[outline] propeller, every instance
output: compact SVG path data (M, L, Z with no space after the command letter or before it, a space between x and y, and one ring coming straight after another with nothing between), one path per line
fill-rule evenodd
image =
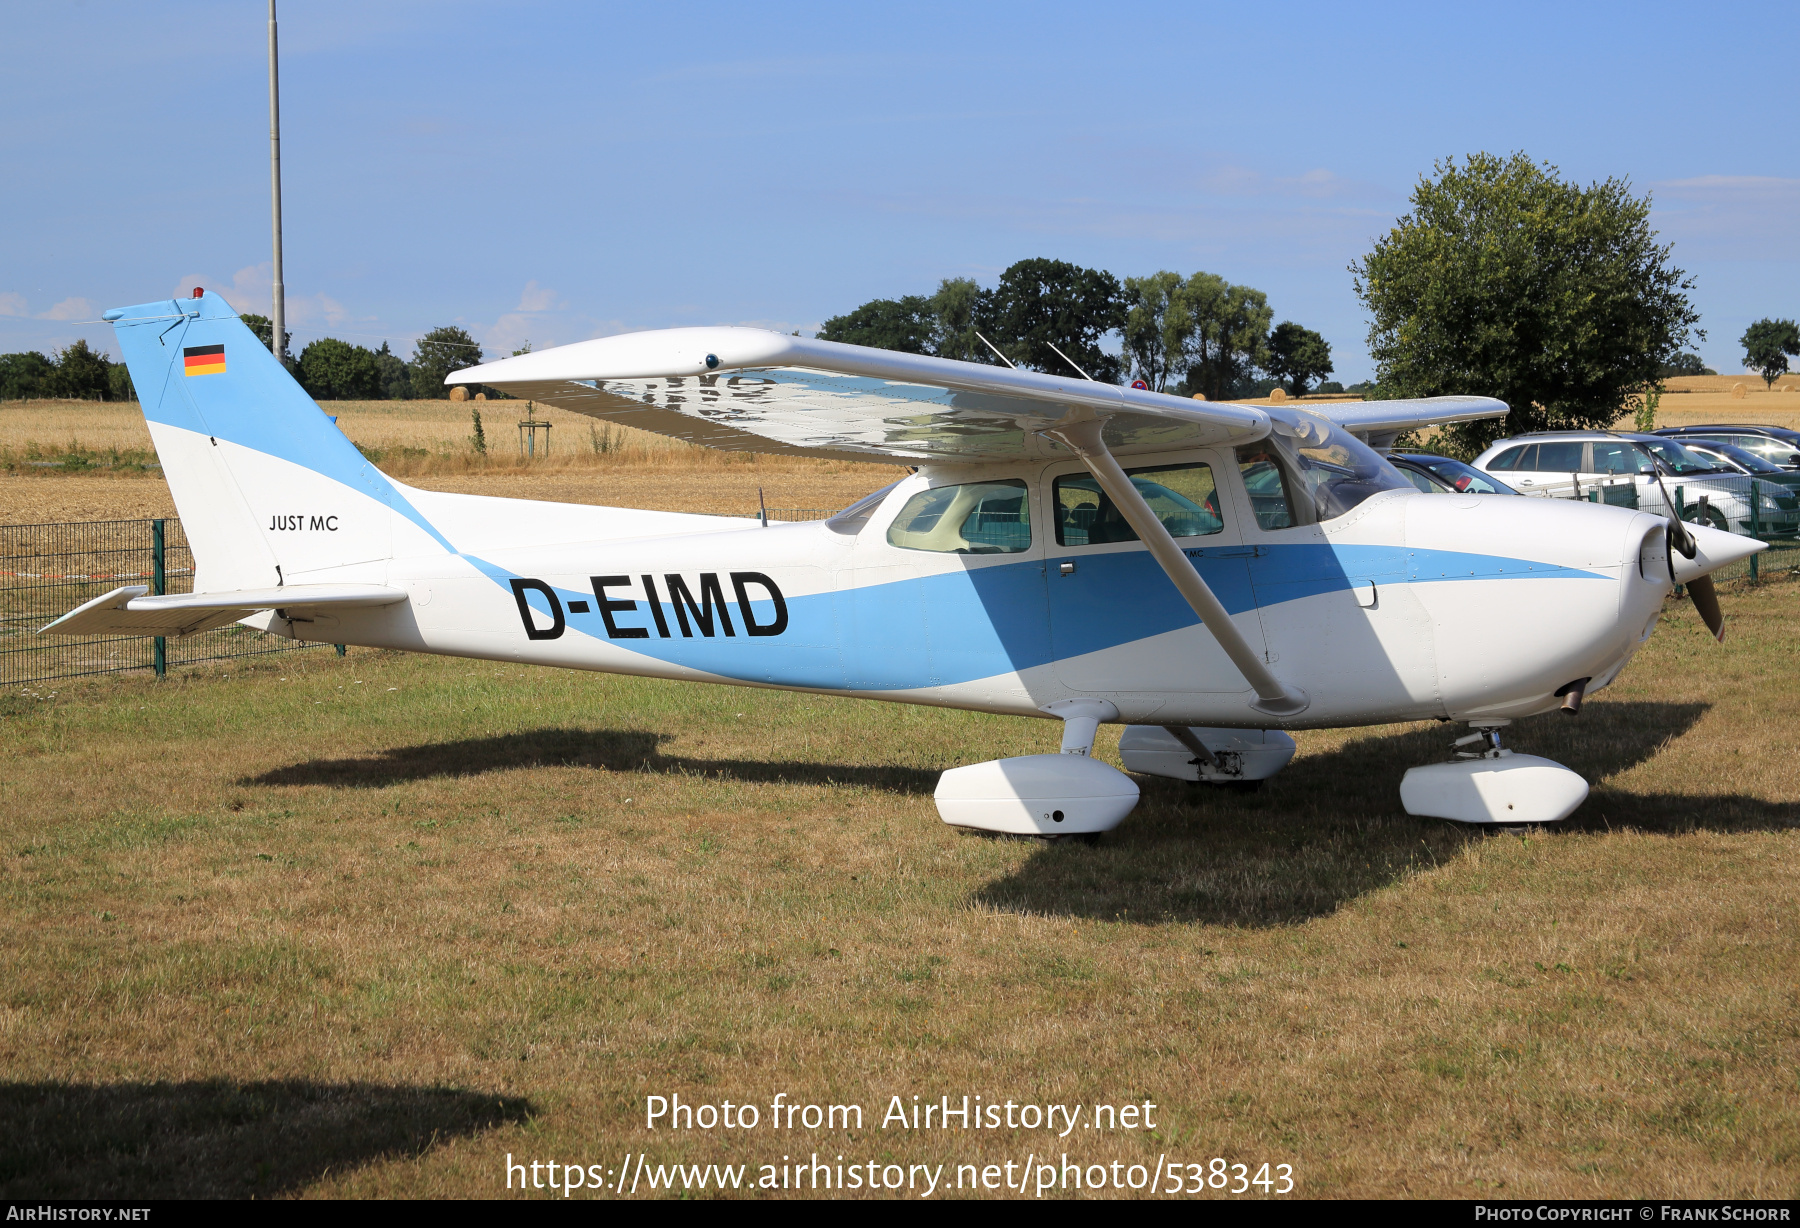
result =
M1690 560L1698 555L1698 543L1686 525L1680 520L1663 480L1660 464L1652 457L1653 471L1667 511L1668 564L1671 581L1676 582L1673 559L1675 552ZM1701 575L1686 583L1686 590L1703 622L1718 642L1723 643L1723 617L1714 583L1710 575Z
M1723 643L1723 617L1714 584L1711 575L1702 575L1686 583L1686 590L1700 616L1717 641Z

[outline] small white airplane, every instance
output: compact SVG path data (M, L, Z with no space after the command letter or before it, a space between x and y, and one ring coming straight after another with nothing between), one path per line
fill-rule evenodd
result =
M1564 819L1587 795L1586 781L1553 761L1500 748L1499 730L1517 718L1579 704L1615 678L1652 631L1673 584L1685 583L1715 634L1723 632L1709 573L1762 547L1749 539L1616 507L1561 501L1420 493L1379 455L1405 429L1505 415L1504 403L1471 397L1266 408L1204 402L1053 375L877 350L736 327L666 329L588 341L457 371L447 382L489 385L582 414L720 448L888 462L901 480L822 521L798 524L437 493L405 486L371 466L216 294L109 310L197 564L193 594L153 596L133 585L88 602L42 630L54 634L184 635L236 621L294 639L944 706L1062 720L1061 750L946 770L935 799L951 825L1052 838L1111 830L1139 800L1133 779L1089 755L1099 723L1126 724L1120 755L1132 771L1209 783L1261 782L1294 756L1289 730L1435 719L1469 724L1448 762L1412 767L1400 788L1408 812L1466 822L1535 823Z

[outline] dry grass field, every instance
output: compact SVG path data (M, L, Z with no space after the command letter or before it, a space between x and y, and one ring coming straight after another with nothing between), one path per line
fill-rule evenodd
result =
M372 453L381 469L413 485L438 490L568 502L743 515L756 513L759 487L769 508L839 508L894 480L904 472L894 466L716 452L538 405L533 415L553 424L550 456L525 459L519 454L517 422L526 415L525 401L453 403L446 400L321 403L355 442ZM142 416L135 404L43 401L0 403L0 523L147 518L177 514L157 469ZM485 456L471 447L471 409L480 409L489 447ZM71 453L93 463L73 471L49 463ZM107 468L116 456L126 464Z
M1552 715L1515 725L1508 742L1567 761L1596 784L1587 806L1554 830L1490 834L1400 814L1395 789L1406 766L1439 758L1452 732L1433 725L1307 733L1294 765L1259 794L1221 793L1147 779L1139 811L1095 846L979 838L939 823L929 795L942 767L1055 746L1049 722L368 652L296 654L156 680L124 677L41 686L0 698L0 878L9 937L0 956L0 1196L504 1196L507 1158L618 1168L623 1159L759 1165L818 1154L828 1163L1022 1164L1030 1153L1092 1163L1287 1163L1303 1196L1800 1196L1800 803L1792 752L1800 705L1792 673L1796 582L1727 591L1728 643L1717 646L1679 603L1623 679L1572 720ZM1156 1103L1152 1130L905 1131L878 1125L891 1096L1033 1103ZM762 1105L756 1130L645 1130L645 1097ZM776 1093L803 1104L861 1104L864 1128L770 1129Z

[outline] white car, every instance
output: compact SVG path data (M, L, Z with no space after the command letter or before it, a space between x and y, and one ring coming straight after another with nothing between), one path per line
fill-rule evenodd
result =
M1494 475L1522 493L1597 500L1667 515L1663 492L1680 503L1680 517L1736 533L1756 532L1760 537L1787 537L1800 532L1800 502L1788 488L1750 476L1731 472L1664 436L1598 432L1544 432L1504 439L1493 444L1472 462L1475 468Z

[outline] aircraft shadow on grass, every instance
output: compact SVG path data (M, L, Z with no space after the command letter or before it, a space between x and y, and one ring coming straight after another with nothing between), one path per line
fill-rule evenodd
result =
M209 1080L161 1083L0 1083L0 1198L244 1198L297 1192L325 1175L385 1159L417 1156L444 1140L526 1120L536 1110L528 1100L466 1089L359 1083L330 1084L299 1080L250 1083Z
M975 892L976 902L1003 911L1096 918L1150 924L1193 922L1251 926L1285 925L1334 912L1348 901L1451 858L1467 843L1496 837L1496 829L1407 816L1398 806L1398 782L1408 767L1445 760L1461 725L1441 725L1355 738L1332 753L1302 756L1260 792L1250 794L1139 777L1144 799L1125 824L1094 847L1048 845L1012 872ZM1596 782L1642 763L1698 723L1709 705L1699 703L1591 702L1576 720L1554 714L1519 722L1507 730L1509 746L1558 760ZM1773 803L1735 794L1638 793L1598 785L1575 816L1542 830L1546 839L1564 832L1623 828L1653 832L1782 830L1800 827L1800 804Z
M1461 725L1432 725L1354 738L1331 753L1305 755L1254 795L1141 776L1142 803L1122 827L1093 845L1047 845L1014 871L976 891L975 902L1004 911L1126 920L1148 924L1190 922L1278 926L1333 912L1349 900L1451 857L1468 841L1492 838L1494 830L1406 816L1398 807L1398 781L1409 766L1443 761ZM509 735L395 748L372 756L293 764L241 781L245 785L322 785L363 788L543 765L596 767L765 783L862 786L911 795L930 795L938 773L906 766L700 759L660 754L666 735L651 732L549 728ZM1596 782L1646 761L1701 720L1708 704L1592 701L1576 720L1553 714L1517 723L1506 733L1509 746L1558 760ZM1546 833L1627 828L1654 832L1780 830L1800 826L1800 806L1732 794L1638 793L1600 786L1577 813Z
M239 785L327 785L339 787L379 788L410 781L461 776L539 766L586 766L621 772L634 771L761 783L858 786L909 794L930 794L935 788L939 772L897 765L857 765L780 761L702 759L660 754L658 747L672 735L638 731L547 728L513 734L394 748L368 757L301 762L238 781Z

